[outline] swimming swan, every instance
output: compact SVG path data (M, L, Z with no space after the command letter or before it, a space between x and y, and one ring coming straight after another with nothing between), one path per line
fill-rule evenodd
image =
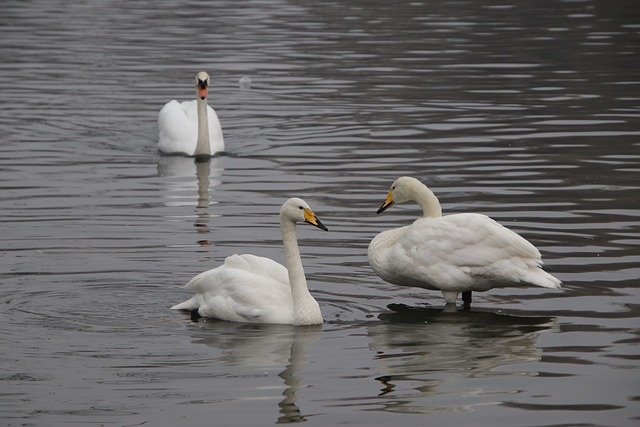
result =
M179 153L191 156L210 156L218 152L224 151L224 143L221 126L216 113L207 103L207 98L210 79L206 72L202 71L197 74L195 80L197 100L187 101L180 103L175 100L168 102L160 111L158 117L159 140L157 149L164 153Z
M385 231L377 235L370 243L368 250L368 262L376 274L386 281L394 284L441 291L447 303L455 303L459 293L463 293L466 309L470 304L471 291L485 291L493 288L532 285L550 288L560 288L561 281L541 269L542 262L540 252L529 242L517 234L484 215L473 213L465 213L442 216L440 203L432 191L419 181L410 177L400 177L392 184L386 200L376 213L380 213L396 203L415 200L423 209L423 216L410 225Z
M319 305L309 292L300 256L296 234L296 223L304 221L326 231L328 230L318 219L306 202L298 198L290 198L282 206L280 212L280 225L287 267L267 258L246 254L229 256L223 265L195 276L184 287L195 292L194 296L185 302L175 305L171 309L196 310L198 315L236 322L303 325L322 324L323 320Z

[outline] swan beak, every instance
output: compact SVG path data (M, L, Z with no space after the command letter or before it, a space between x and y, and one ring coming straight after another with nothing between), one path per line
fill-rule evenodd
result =
M304 217L306 222L319 228L325 231L328 231L327 227L323 224L310 209L304 209Z
M395 204L394 199L393 201L392 191L390 191L385 201L379 209L378 208L377 214L379 214Z
M207 98L208 85L206 81L199 80L198 83L198 97L203 100Z

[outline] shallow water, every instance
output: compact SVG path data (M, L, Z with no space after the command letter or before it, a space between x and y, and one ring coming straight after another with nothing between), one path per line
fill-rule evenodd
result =
M0 330L0 420L7 426L130 425L183 425L197 423L234 426L302 422L312 425L364 425L633 426L639 420L640 212L638 205L640 146L640 10L634 1L507 2L350 2L254 1L242 2L108 1L68 2L7 0L0 15L0 205L1 211ZM473 211L487 214L531 240L542 252L547 270L565 282L562 291L511 288L475 294L472 312L443 312L443 298L434 292L388 285L373 274L366 261L367 242L379 231L409 223L419 212L415 206L397 206L382 215L375 214L393 180L403 174L423 179L440 197L445 213ZM300 226L299 238L310 289L320 303L326 323L318 328L244 325L213 321L191 322L188 316L168 309L190 295L180 287L196 273L220 264L229 254L248 252L284 260L276 221L279 205L289 196L304 196L331 232ZM204 163L156 154L156 113L167 100L192 98L192 75L203 68L213 74L212 100L222 122L228 153ZM252 79L249 89L237 83L243 75Z

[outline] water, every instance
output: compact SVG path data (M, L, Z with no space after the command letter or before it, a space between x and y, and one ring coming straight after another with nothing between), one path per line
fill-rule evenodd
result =
M640 161L640 10L635 1L498 2L268 1L174 2L118 1L6 1L0 15L0 187L1 229L0 312L0 418L6 426L188 425L249 426L294 422L316 425L355 425L634 426L639 420L640 214L638 200ZM424 180L440 198L445 212L482 212L522 234L540 248L548 270L565 282L562 290L506 289L475 294L472 312L444 313L442 297L434 292L388 285L375 276L365 260L368 241L381 230L406 224L419 214L417 206L402 205L376 216L391 181L403 174ZM331 232L301 226L299 236L308 281L327 322L319 328L243 325L212 321L196 322L168 308L190 295L180 287L196 273L217 265L229 254L249 252L284 260L276 221L279 205L290 196L304 197ZM160 157L155 150L157 112L167 100L193 98L192 75L206 69L213 77L211 101L222 121L228 153L202 165L179 157ZM252 79L249 87L238 82L244 75Z

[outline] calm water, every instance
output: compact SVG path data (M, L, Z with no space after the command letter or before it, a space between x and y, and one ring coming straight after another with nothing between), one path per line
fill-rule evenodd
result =
M640 421L640 250L640 5L636 0L534 1L246 1L44 1L4 0L0 17L0 268L0 421L6 426L165 426L188 425L250 426L297 422L315 425L628 426ZM445 212L483 212L524 235L541 249L548 270L565 282L563 290L509 289L476 294L472 312L445 313L438 293L386 284L374 275L366 261L367 242L381 230L406 224L419 214L416 206L399 206L380 216L375 214L392 180L408 174L427 182L440 198ZM304 196L331 232L299 228L303 260L312 292L320 303L326 323L318 328L243 325L212 321L192 323L186 314L168 310L190 294L180 287L196 273L217 265L229 254L248 252L284 260L276 221L280 204L289 196ZM228 153L205 164L156 154L156 113L167 100L193 98L192 77L198 70L208 70L214 78L211 101L222 121ZM237 84L244 75L253 79L249 89Z

